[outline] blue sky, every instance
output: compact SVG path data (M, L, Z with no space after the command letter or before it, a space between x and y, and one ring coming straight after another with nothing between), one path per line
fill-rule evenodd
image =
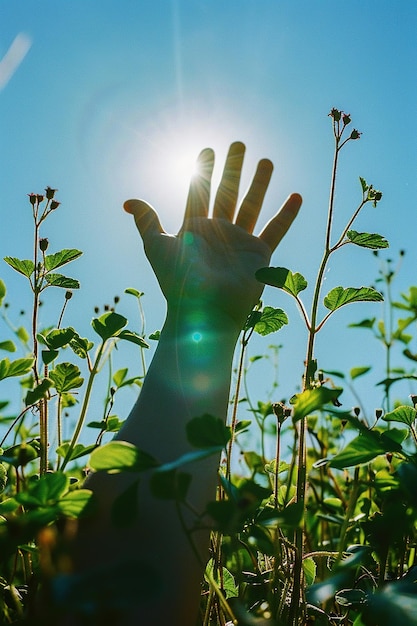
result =
M84 256L74 264L71 274L82 282L82 293L74 295L66 321L86 335L95 305L102 305L130 286L145 292L144 302L148 332L160 328L164 318L164 302L146 261L131 219L120 210L125 198L142 196L158 209L168 232L179 229L192 161L202 147L212 146L217 154L217 178L229 143L239 138L248 145L242 194L260 157L270 157L276 166L265 204L264 219L270 218L291 190L304 196L303 212L271 262L302 272L312 285L321 254L332 156L332 135L328 112L334 105L351 113L354 126L364 132L359 142L351 142L342 158L335 227L342 227L360 198L359 175L385 192L378 209L367 207L355 229L384 234L392 245L388 254L396 260L400 248L407 251L395 290L403 291L416 282L415 209L417 194L416 108L417 94L417 5L412 1L362 0L340 3L323 0L74 0L69 4L56 0L0 2L0 59L6 56L17 36L22 58L10 76L0 75L0 129L2 150L1 255L29 257L33 240L27 192L41 192L46 185L58 188L62 206L45 227L52 251L68 246L84 250ZM332 318L319 337L318 354L320 367L346 370L357 365L374 365L369 382L381 380L382 351L363 330L346 330L347 323L382 313L380 305L369 304L347 307ZM292 322L280 335L255 342L254 353L262 353L270 343L283 343L278 398L289 398L299 384L305 348L305 333L298 314L286 295L267 289L264 303L285 308ZM331 263L325 287L372 285L379 265L370 252L351 247ZM0 274L8 287L12 311L30 307L23 279L3 264ZM251 382L257 400L267 395L269 371L262 362L253 367ZM126 295L118 308L138 328L140 324L132 301ZM60 294L47 294L50 311L60 310ZM378 393L363 388L373 405L380 405ZM127 351L125 358L134 369L136 355Z

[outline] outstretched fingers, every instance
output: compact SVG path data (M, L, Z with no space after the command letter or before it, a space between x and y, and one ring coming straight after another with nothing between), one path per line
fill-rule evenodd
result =
M273 171L273 165L271 161L267 159L263 159L259 163L251 185L245 197L242 202L240 209L236 218L236 224L245 229L248 233L252 233L259 215L263 202Z
M135 199L130 199L124 203L123 207L126 212L134 216L135 222L143 241L145 242L147 238L156 234L157 235L165 232L161 224L157 214L153 207L144 201Z
M270 247L271 251L274 251L290 227L298 213L302 203L302 198L298 193L293 193L288 198L277 214L265 227L259 236L260 239Z

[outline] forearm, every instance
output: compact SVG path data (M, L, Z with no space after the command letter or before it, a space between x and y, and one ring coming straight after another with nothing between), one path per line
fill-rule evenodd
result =
M186 438L185 428L188 421L192 418L208 413L218 417L226 418L230 384L232 358L239 331L238 326L227 315L195 306L194 310L188 309L168 313L155 355L151 364L138 400L117 438L128 441L156 457L161 463L173 460L190 448Z
M226 418L232 359L239 328L225 315L197 307L168 314L159 343L138 400L117 438L131 443L154 456L161 463L172 461L191 449L186 437L186 424L190 419L207 413ZM155 597L141 598L139 593L127 617L122 617L124 626L138 619L143 623L169 624L173 626L194 626L200 594L199 590L204 564L208 556L209 531L205 530L190 535L200 559L197 559L179 519L174 500L159 500L150 491L148 474L140 474L137 492L138 504L138 517L130 527L122 529L112 528L110 513L114 500L138 477L124 473L118 475L94 474L87 485L94 490L99 503L98 515L82 528L79 545L79 563L82 570L88 569L92 563L99 565L131 559L138 562L138 569L146 570L155 581ZM211 457L203 461L185 466L184 470L193 476L187 499L197 512L203 512L207 502L214 499L216 493L218 457ZM194 520L185 512L185 523L191 527Z

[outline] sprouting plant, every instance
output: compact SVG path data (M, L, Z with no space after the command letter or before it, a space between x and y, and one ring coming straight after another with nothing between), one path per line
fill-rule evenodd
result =
M333 223L335 208L335 196L339 159L341 151L347 144L360 138L361 134L358 130L354 129L349 133L348 129L351 123L351 116L333 107L330 113L335 143L323 256L317 274L309 314L299 294L308 287L307 280L298 272L294 273L283 267L273 267L260 269L256 276L262 282L282 289L294 298L302 314L308 333L305 367L303 378L303 391L295 400L293 422L298 421L298 459L296 500L304 507L307 478L306 459L306 442L307 416L311 411L328 402L337 403L337 398L341 391L324 387L317 375L318 370L314 349L317 335L336 310L343 306L355 302L382 301L383 295L371 287L335 287L323 298L323 305L329 311L319 318L319 305L325 271L331 256L343 247L350 244L375 250L388 247L388 241L379 234L360 232L352 229L353 224L366 204L371 203L375 208L382 197L382 193L369 184L361 176L360 181L362 195L358 205L340 234L333 236ZM294 540L295 547L294 586L291 600L290 623L296 625L299 621L302 592L302 572L304 532L301 527L296 529Z

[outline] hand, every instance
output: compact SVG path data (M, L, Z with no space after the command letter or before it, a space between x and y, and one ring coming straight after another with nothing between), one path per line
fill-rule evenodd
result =
M125 210L133 215L144 244L146 254L154 270L168 304L168 310L186 308L224 312L234 320L240 330L248 314L260 297L263 287L255 278L255 271L268 264L271 255L295 219L302 201L298 194L291 195L274 218L269 222L258 237L252 235L272 173L273 165L267 158L260 161L248 192L237 210L238 193L245 147L241 142L231 144L226 161L222 178L214 202L212 218L209 218L210 187L214 163L214 152L209 148L201 152L197 160L198 172L191 181L183 223L177 236L168 235L163 229L157 214L149 204L141 200L127 200L124 205Z

